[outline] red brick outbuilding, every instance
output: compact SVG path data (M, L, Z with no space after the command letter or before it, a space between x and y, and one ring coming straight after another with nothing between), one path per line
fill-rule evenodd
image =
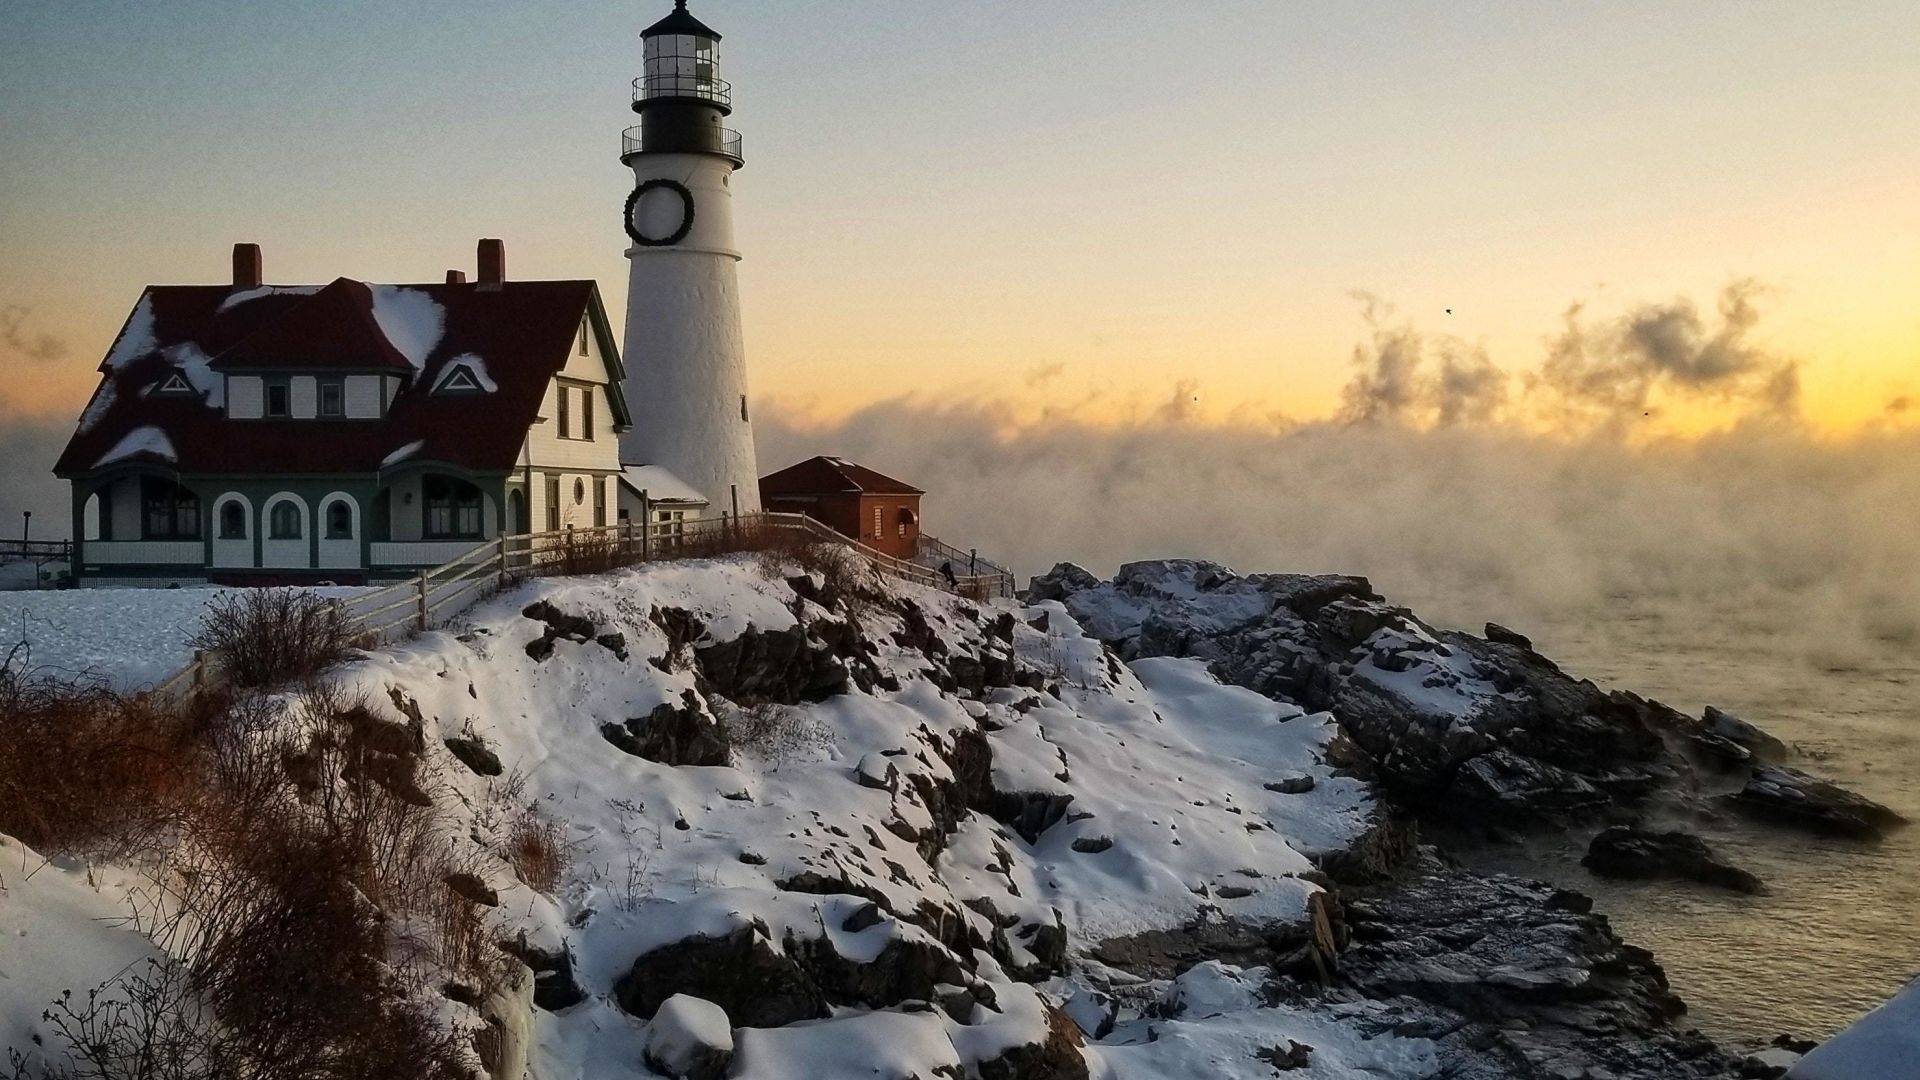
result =
M921 529L920 500L925 492L908 484L842 458L819 455L759 479L762 507L771 512L807 514L841 533L878 550L908 560L916 554Z

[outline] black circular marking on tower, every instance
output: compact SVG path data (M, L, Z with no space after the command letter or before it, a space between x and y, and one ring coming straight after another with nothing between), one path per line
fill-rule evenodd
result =
M635 243L642 246L670 246L678 243L689 234L694 222L695 204L691 191L684 185L674 180L663 178L654 178L642 182L630 195L625 205L625 231ZM665 238L650 238L640 232L634 222L634 212L641 197L647 192L656 188L666 188L677 194L682 202L683 216L677 229Z

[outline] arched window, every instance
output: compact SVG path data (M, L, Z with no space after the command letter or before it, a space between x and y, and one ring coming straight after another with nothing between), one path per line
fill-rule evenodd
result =
M331 540L354 540L353 513L352 506L344 499L337 499L328 504L325 521L325 538Z
M291 501L284 500L274 504L269 513L269 539L278 540L298 540L303 538L302 522L299 507Z
M248 538L247 520L248 516L246 506L235 498L222 503L220 510L218 536L222 540L244 540Z

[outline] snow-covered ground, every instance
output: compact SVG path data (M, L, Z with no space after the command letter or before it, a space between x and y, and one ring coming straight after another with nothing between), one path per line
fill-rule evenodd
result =
M397 644L339 673L338 681L397 722L402 700L418 704L437 804L448 814L452 842L472 844L502 902L491 910L494 935L569 959L582 1001L534 1015L530 1067L539 1080L643 1076L646 1053L682 1053L713 1010L675 1007L671 1033L626 1008L622 983L644 969L654 981L695 980L643 960L652 950L739 937L771 959L872 966L875 979L825 992L831 1007L789 1023L731 1023L735 1077L971 1076L1018 1048L1048 1044L1083 1057L1093 1078L1274 1076L1273 1055L1308 1046L1315 1078L1425 1078L1439 1068L1428 1040L1378 1032L1361 1004L1310 1011L1264 1004L1261 971L1209 963L1172 979L1133 975L1092 958L1104 944L1215 920L1302 926L1314 893L1311 856L1350 844L1371 821L1366 789L1325 762L1331 720L1216 682L1199 661L1158 659L1120 665L1058 605L976 604L902 585L921 627L899 605L863 611L847 664L872 662L874 685L789 707L791 729L812 734L779 752L735 746L727 765L670 765L617 749L606 729L646 730L658 707L692 703L700 714L734 715L659 613L674 608L700 620L695 649L813 626L811 641L837 640L848 617L742 559L652 565L601 577L532 581L476 606L458 627ZM0 952L0 969L31 963L33 979L0 978L0 1033L19 1036L51 991L89 988L110 964L141 955L139 938L100 919L119 904L117 874L46 867L30 889L19 885L35 858L10 845L0 915L40 943L28 959ZM123 681L155 677L185 659L178 643L207 593L60 593L34 615L37 662L92 667ZM525 886L499 854L515 797L564 823L573 846L567 878L552 895ZM994 797L1059 809L1034 832L928 794L959 789L968 739L988 747ZM1007 657L1031 679L974 693L940 684L968 657ZM537 600L593 622L593 634L528 649L551 632L522 611ZM446 738L478 739L499 756L505 777L478 776L442 747ZM940 1004L886 982L924 969L938 972ZM71 965L47 941L74 938Z
M85 589L0 592L0 655L23 639L31 647L31 666L53 676L76 679L104 679L117 689L132 690L156 685L184 667L193 658L189 642L210 599L230 590L210 587L169 589ZM345 597L364 591L356 588L331 587L315 590L323 595Z

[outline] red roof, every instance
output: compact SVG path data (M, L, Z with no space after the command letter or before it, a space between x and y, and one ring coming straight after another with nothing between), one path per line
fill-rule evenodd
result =
M590 318L615 379L622 373L595 283L583 280L374 286L344 278L323 287L271 286L237 292L228 286L148 286L100 369L104 377L54 471L64 477L90 472L127 439L146 428L157 428L178 458L169 465L181 473L295 474L377 472L390 454L419 442L405 460L442 462L476 472L510 472L551 381L573 353L581 318ZM262 370L399 374L408 379L382 420L227 419L218 402L220 373ZM490 393L430 394L447 366L476 359L496 387ZM153 394L177 370L183 370L198 393ZM615 421L627 424L626 404L616 383L608 388Z
M855 463L833 456L817 456L760 478L762 500L783 496L814 496L832 494L848 494L923 495L922 490Z

